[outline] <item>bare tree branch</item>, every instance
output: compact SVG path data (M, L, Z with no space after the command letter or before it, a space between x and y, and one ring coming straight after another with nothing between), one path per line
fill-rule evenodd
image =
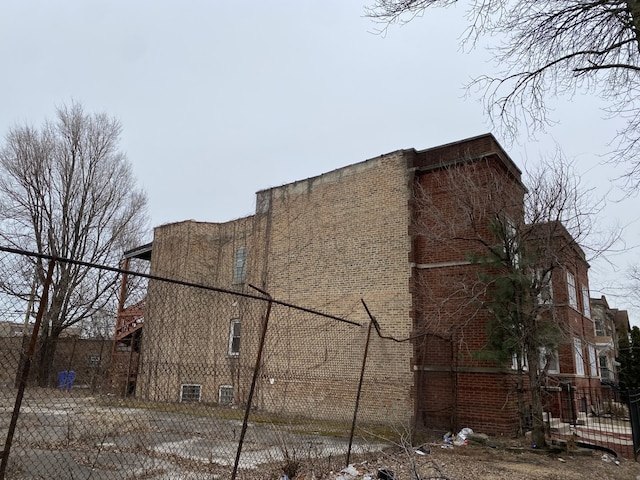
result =
M609 104L609 114L627 119L626 127L616 133L617 148L612 152L611 163L626 166L623 186L631 193L640 186L640 152L638 121L640 85L640 2L635 0L468 0L468 25L462 43L473 48L481 37L497 41L490 46L499 71L494 75L482 75L474 79L466 88L482 90L486 109L492 122L510 140L523 129L532 134L553 123L546 102L547 98L578 93L597 93ZM375 0L365 13L374 20L386 26L409 21L425 13L428 8L447 7L459 3L453 0Z
M0 239L14 247L95 264L117 264L123 251L140 242L147 229L146 196L137 187L129 164L118 146L121 130L120 122L103 114L86 114L78 102L58 108L56 121L46 123L39 129L29 126L16 126L8 132L0 153ZM40 381L47 382L49 360L54 353L57 338L64 329L92 316L112 302L116 277L110 272L69 263L57 262L49 303L43 328L43 354L40 359ZM44 270L40 260L34 260L32 270L42 283ZM14 295L19 293L13 286L1 284L2 291Z

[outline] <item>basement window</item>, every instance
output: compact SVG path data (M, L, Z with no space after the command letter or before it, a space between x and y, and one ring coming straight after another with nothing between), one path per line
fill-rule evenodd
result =
M224 405L228 405L232 404L233 400L233 387L230 385L221 385L219 388L219 404Z
M182 384L181 387L180 397L180 401L187 403L200 402L201 396L201 384Z

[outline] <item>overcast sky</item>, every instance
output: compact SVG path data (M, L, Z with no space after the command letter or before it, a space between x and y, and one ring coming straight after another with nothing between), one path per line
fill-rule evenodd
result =
M586 184L613 201L599 222L603 230L617 223L627 226L624 239L627 252L591 262L591 296L606 295L612 306L631 310L634 324L640 324L639 311L632 308L622 280L629 265L640 260L640 212L637 197L613 203L622 196L613 180L622 172L602 163L620 122L603 119L602 104L593 95L552 100L558 124L533 140L523 133L516 144L508 144L489 124L478 95L465 96L464 86L472 77L491 71L490 57L482 48L462 53L458 45L465 26L463 9L434 10L404 26L393 26L384 36L373 33L378 26L364 16L364 3L341 0L306 2L296 0L215 2L211 1L147 1L25 0L0 2L0 134L16 124L38 124L54 115L56 105L79 100L87 111L105 111L123 123L122 149L126 152L141 186L148 192L152 226L189 219L218 222L254 213L256 191L315 175L402 148L423 149L492 131L521 169L554 152L556 141L569 159L575 159Z

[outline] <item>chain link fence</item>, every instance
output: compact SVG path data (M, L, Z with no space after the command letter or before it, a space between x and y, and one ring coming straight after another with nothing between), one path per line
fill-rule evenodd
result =
M0 478L68 478L72 479L133 478L157 479L274 478L286 473L291 479L298 470L317 475L346 466L350 456L382 449L406 430L391 411L361 407L379 394L380 384L365 365L372 326L278 301L265 292L241 284L233 291L164 279L133 271L86 264L81 266L124 279L120 285L116 281L108 301L84 316L73 319L55 305L58 269L70 261L2 248L0 252L0 379L1 422L4 445ZM394 390L393 379L383 378L386 391ZM61 318L66 328L55 330Z

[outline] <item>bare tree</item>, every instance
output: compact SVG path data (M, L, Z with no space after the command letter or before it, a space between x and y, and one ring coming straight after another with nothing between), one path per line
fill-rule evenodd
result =
M40 129L27 125L11 128L0 151L0 239L11 246L63 258L96 264L116 265L124 249L140 243L148 225L146 195L137 188L130 165L118 145L121 129L120 122L103 114L86 114L79 103L58 108L56 121L47 121ZM111 272L74 263L57 261L41 332L38 377L42 385L47 385L59 335L67 328L89 318L112 301L117 276ZM41 292L45 268L41 259L32 260L31 269ZM0 286L6 293L26 298L29 293L3 282Z
M629 282L630 287L627 293L627 297L631 299L631 304L637 308L640 308L640 264L636 264L631 266L627 272L627 278Z
M503 172L482 161L469 162L463 168L456 165L447 168L442 174L438 185L424 188L418 183L416 194L417 234L425 238L425 248L435 250L448 248L454 244L465 252L469 260L478 267L441 281L448 282L446 298L430 297L424 304L425 331L442 331L444 323L457 328L457 343L463 351L474 348L464 346L475 342L475 338L466 339L467 331L476 332L471 323L487 323L488 340L482 349L469 352L481 360L508 367L514 358L517 364L514 389L516 393L521 417L521 433L524 428L526 409L530 399L535 444L545 444L542 389L550 362L557 353L559 345L568 343L572 335L572 326L557 308L551 293L551 279L560 275L568 265L581 261L585 272L587 267L581 244L585 246L590 258L602 254L619 239L619 232L610 232L593 243L596 218L603 202L593 197L592 192L582 186L570 163L559 156L526 175L527 190L517 182L508 183ZM442 203L441 198L456 198L453 210L450 202ZM425 281L424 288L429 286L431 279Z
M597 92L609 104L609 114L626 119L626 127L617 133L617 146L612 162L626 164L625 185L631 192L640 186L640 89L640 0L469 0L468 25L463 44L474 46L480 37L498 41L492 49L499 70L496 75L485 75L475 79L470 86L480 86L484 91L485 105L492 121L503 127L506 135L511 136L524 127L531 132L544 128L550 121L546 98L579 92ZM392 23L409 21L425 12L429 7L447 7L460 3L456 0L375 0L366 13L386 27Z

